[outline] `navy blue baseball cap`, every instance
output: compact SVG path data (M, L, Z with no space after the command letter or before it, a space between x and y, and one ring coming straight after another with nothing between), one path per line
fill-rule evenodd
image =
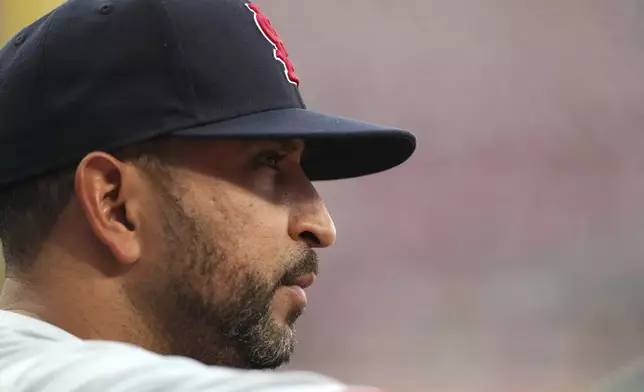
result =
M255 4L239 0L69 0L13 37L0 52L0 186L6 186L76 163L91 151L107 151L161 136L193 138L295 138L305 140L307 146L301 164L311 180L328 180L361 176L386 170L405 162L415 150L416 140L412 133L403 130L315 112L307 109L299 92L300 82L283 43L268 19Z

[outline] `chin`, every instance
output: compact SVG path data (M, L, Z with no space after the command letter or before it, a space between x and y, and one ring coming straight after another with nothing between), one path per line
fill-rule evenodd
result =
M293 314L286 315L273 312L263 323L257 324L249 334L245 336L243 340L237 342L240 350L240 358L244 359L239 367L243 367L258 370L273 370L285 365L289 362L294 351L296 343L294 321L297 315Z

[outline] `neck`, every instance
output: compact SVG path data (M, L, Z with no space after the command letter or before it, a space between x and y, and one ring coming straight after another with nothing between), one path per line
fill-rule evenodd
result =
M245 368L245 361L239 354L237 347L224 339L214 341L212 335L212 325L193 326L191 336L185 336L186 320L191 320L179 309L174 308L163 309L164 303L155 305L151 299L159 296L140 297L127 295L121 274L100 272L99 269L88 267L88 263L76 262L59 258L47 258L57 263L43 263L27 274L9 275L0 294L0 309L22 314L54 325L83 340L103 340L129 343L159 354L183 355L210 365L220 365ZM170 316L167 320L155 318L154 309Z
M38 301L33 289L31 289L29 283L19 278L11 277L7 277L4 281L0 295L0 309L14 312L32 317L38 319L43 319L42 315L44 312Z
M145 322L133 308L120 288L117 278L93 277L85 275L82 280L77 277L65 276L48 270L46 274L31 273L23 276L8 276L0 294L0 309L10 311L38 319L56 326L81 339L88 340L102 340L126 342L158 352L163 352L163 345L155 341L153 331L148 331ZM60 268L65 270L69 273L70 269Z

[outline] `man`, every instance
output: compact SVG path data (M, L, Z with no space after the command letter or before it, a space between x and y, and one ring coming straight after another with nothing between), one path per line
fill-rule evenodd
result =
M316 113L305 109L298 91L299 79L280 38L256 5L236 0L70 0L17 35L0 53L0 232L4 247L7 278L0 303L0 390L16 392L37 391L75 392L86 391L343 391L356 390L316 374L257 372L253 370L277 368L288 361L295 347L294 323L306 306L305 289L313 283L319 268L315 249L332 245L336 234L332 220L310 181L355 177L387 170L407 160L415 149L415 137L406 131Z

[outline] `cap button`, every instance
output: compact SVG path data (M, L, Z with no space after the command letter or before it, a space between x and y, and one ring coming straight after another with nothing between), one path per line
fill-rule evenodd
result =
M106 3L102 5L101 5L98 10L99 13L105 15L109 14L113 11L113 7L110 3Z
M15 39L14 44L15 46L19 46L24 43L25 39L25 35L23 34L19 34Z

